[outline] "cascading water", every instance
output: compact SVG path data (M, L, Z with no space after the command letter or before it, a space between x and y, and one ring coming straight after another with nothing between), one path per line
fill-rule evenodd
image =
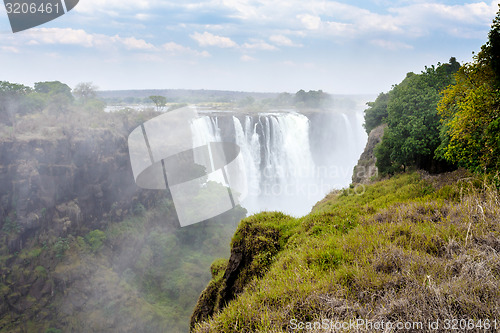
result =
M246 115L235 112L221 112L217 113L203 112L201 117L192 124L195 144L211 141L232 141L240 147L247 179L248 195L242 204L250 213L266 210L277 210L296 216L307 214L315 203L320 200L332 189L344 187L349 184L353 168L366 142L366 135L362 127L363 119L362 112L352 113L332 113L325 117L315 119L296 112L274 112Z

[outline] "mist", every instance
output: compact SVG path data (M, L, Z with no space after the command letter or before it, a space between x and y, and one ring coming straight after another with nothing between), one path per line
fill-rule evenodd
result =
M241 218L262 211L281 211L297 217L304 215L332 189L349 185L354 166L367 138L362 126L362 114L366 97L331 96L319 91L277 94L224 93L205 96L205 92L174 98L165 107L157 108L153 105L125 97L86 97L70 94L71 89L60 82L37 83L34 88L4 84L1 107L3 116L0 123L0 232L1 242L0 279L2 296L6 301L0 307L0 330L16 330L100 332L188 332L191 313L199 296L211 278L211 263L218 258L228 258L230 241ZM178 208L169 190L143 189L136 184L132 170L127 139L132 130L148 121L194 101L199 117L191 126L192 142L230 142L238 145L242 160L240 167L249 193L236 207L202 222L181 228L177 214ZM202 202L210 204L211 197L205 195Z

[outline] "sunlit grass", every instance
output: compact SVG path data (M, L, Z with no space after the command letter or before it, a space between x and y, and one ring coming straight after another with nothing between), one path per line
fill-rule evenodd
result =
M235 299L217 310L213 316L197 324L195 332L284 332L290 330L290 320L294 319L305 322L324 319L341 320L360 318L375 320L425 321L452 318L497 319L500 313L497 303L500 295L500 256L499 225L500 219L499 192L494 186L475 181L459 181L453 177L464 178L460 175L444 175L448 180L429 177L425 180L417 173L402 175L367 186L363 195L354 195L347 190L334 192L316 206L312 213L298 220L274 213L266 213L247 218L241 223L233 240L233 246L253 246L270 230L275 230L280 236L272 242L279 245L264 270L241 269L239 280L245 282ZM247 252L252 253L250 267L260 259L254 246ZM218 278L219 288L223 288L225 283L220 272ZM259 251L270 251L268 245Z

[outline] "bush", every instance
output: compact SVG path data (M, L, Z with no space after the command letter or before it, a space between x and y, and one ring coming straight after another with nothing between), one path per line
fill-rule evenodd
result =
M68 240L65 238L58 237L60 238L54 243L53 247L54 253L55 251L56 258L62 258L67 250L70 248Z
M94 230L90 232L85 236L85 240L89 246L92 253L96 253L102 248L104 240L106 239L106 235L103 231L99 230Z

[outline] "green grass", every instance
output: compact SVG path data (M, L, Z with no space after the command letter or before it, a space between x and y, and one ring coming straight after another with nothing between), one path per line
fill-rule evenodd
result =
M222 306L220 300L222 292L229 282L223 280L223 272L218 272L200 299L194 317L197 322L195 332L281 332L290 330L290 320L311 321L324 319L339 320L362 318L377 321L423 321L457 318L496 319L500 314L497 304L500 297L500 259L495 252L500 250L500 209L498 191L492 186L476 181L457 181L463 177L460 173L431 177L413 173L401 175L366 186L365 191L358 195L349 190L336 191L317 204L312 213L302 218L292 218L279 213L260 213L241 222L231 244L233 254L243 247L246 261L233 285L237 293L233 300ZM215 304L214 315L200 317L199 306Z

